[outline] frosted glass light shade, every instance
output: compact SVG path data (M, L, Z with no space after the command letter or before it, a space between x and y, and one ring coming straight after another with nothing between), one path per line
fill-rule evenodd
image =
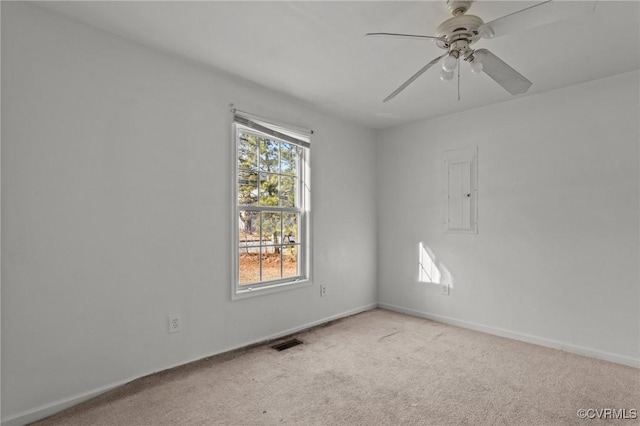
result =
M477 74L481 73L483 69L483 64L476 59L472 61L470 65L471 72Z
M457 58L451 55L448 55L443 61L442 66L443 70L447 72L451 72L456 68L457 64Z
M478 27L478 32L481 37L487 39L493 38L495 34L494 31L489 25L483 24Z
M452 80L454 76L454 74L453 70L449 71L447 71L443 69L441 72L440 77L441 80L446 82Z

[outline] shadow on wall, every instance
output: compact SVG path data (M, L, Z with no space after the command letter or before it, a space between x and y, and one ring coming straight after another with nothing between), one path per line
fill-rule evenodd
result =
M418 282L447 286L453 289L453 279L450 272L437 258L431 249L422 242L419 242L419 261Z

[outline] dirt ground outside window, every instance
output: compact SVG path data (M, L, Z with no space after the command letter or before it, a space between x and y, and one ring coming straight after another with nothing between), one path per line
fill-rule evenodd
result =
M289 255L285 253L282 257L282 277L281 274L281 257L279 253L262 254L262 281L291 277L298 275L297 268L297 259L295 255ZM260 281L259 270L260 272L260 258L258 253L242 253L239 257L239 278L240 285L244 285Z

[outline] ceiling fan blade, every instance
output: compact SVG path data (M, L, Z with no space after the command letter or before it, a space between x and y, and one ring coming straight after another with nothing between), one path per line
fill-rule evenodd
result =
M487 49L478 49L474 51L473 55L482 65L482 70L512 95L516 95L524 93L531 87L532 83L526 78Z
M391 33L382 32L378 33L368 33L364 35L367 36L381 36L394 37L405 38L424 39L428 39L444 41L446 39L439 37L431 36L417 35L409 34Z
M495 38L507 34L518 31L532 28L563 20L585 13L594 11L596 6L597 0L587 1L574 1L548 0L496 19L485 24L479 29L480 34L485 38Z
M445 54L434 59L422 68L405 82L386 98L382 101L385 103L392 99L396 96L414 81L435 64L440 61L440 60L449 53L445 53Z

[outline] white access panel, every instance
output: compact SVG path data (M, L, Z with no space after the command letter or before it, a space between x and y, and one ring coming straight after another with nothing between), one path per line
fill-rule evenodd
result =
M477 148L467 148L447 151L444 152L444 167L443 174L445 207L443 221L444 232L457 233L477 233Z

